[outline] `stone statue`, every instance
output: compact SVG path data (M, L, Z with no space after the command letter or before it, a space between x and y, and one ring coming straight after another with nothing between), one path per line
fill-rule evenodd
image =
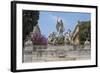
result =
M67 30L69 31L64 34L65 38L64 37L65 45L67 44L71 44L71 30L69 29Z
M90 43L87 38L86 41L85 40L84 45L90 45Z
M63 35L64 29L63 23L61 19L59 18L58 17L56 27L58 34L59 35Z

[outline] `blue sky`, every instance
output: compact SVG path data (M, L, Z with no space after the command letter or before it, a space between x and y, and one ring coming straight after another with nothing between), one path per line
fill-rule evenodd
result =
M89 13L85 13L71 12L57 12L51 11L53 12L49 11L40 11L40 15L38 23L41 31L41 33L47 37L48 37L48 35L52 32L57 32L56 29L57 17L61 17L59 18L62 19L64 25L65 33L68 29L72 29L70 30L73 31L75 27L76 26L78 21L86 21L91 20L91 14Z

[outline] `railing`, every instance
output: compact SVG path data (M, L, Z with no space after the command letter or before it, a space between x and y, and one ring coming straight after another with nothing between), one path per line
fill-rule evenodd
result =
M74 46L55 46L51 47L53 46L47 46L50 47L46 49L42 48L40 49L38 45L38 48L34 48L36 49L35 52L33 47L30 48L30 50L25 50L24 48L24 55L23 53L24 61L25 62L32 62L36 61L34 62L43 61L49 61L56 60L54 61L59 60L66 60L64 59L69 60L74 60L80 58L78 57L82 58L84 54L85 58L89 57L87 58L90 58L91 52L91 50L89 46L91 45L88 46L89 49L85 49L80 46L77 46L78 49L74 49ZM63 48L65 47L70 47L68 48Z

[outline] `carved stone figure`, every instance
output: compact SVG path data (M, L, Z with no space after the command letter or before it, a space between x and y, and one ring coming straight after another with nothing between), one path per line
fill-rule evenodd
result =
M48 38L48 43L50 44L54 44L56 40L56 34L57 33L54 32L50 33L50 34Z
M64 41L66 46L66 44L71 44L71 32L69 28L68 33L67 31L64 35L65 37Z
M64 29L63 23L61 19L59 18L58 17L56 27L58 34L59 35L63 35Z

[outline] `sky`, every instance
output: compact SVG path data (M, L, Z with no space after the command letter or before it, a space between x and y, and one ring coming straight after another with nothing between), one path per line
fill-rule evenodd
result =
M74 28L75 30L75 26L76 26L78 21L87 21L91 20L91 14L90 13L86 13L72 12L62 12L48 11L40 11L39 20L38 19L38 24L40 28L41 32L44 36L48 37L51 32L57 32L56 28L57 20L58 16L61 20L62 19L65 31L63 32L67 32L69 28L73 33Z

